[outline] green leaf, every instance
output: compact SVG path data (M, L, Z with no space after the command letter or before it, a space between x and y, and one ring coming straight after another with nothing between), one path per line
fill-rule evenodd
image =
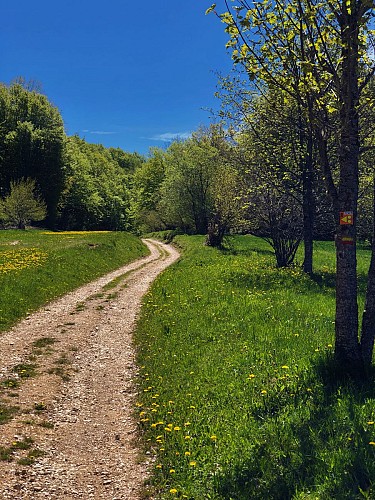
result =
M215 3L213 4L205 11L205 15L209 14L210 13L216 8L216 4Z

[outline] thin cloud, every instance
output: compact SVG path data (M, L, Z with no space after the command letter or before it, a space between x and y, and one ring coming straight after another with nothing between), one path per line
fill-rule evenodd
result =
M167 132L168 133L158 134L152 137L150 137L150 140L166 142L171 142L175 140L183 140L187 139L191 136L191 132L179 132L175 133Z
M90 134L101 135L111 135L116 133L117 132L109 131L89 131Z

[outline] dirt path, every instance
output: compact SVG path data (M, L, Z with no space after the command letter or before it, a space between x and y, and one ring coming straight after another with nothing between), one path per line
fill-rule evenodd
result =
M6 417L13 407L19 407L8 421L0 426L0 484L0 499L6 499L138 499L147 475L147 462L140 463L137 445L137 428L132 416L136 395L133 379L137 371L131 336L143 296L156 276L179 257L178 253L173 247L151 240L144 240L151 250L151 255L105 276L67 295L28 317L11 330L0 337L0 394L3 405L0 409L0 416ZM19 460L32 462L28 465L20 465ZM6 455L10 461L3 461Z

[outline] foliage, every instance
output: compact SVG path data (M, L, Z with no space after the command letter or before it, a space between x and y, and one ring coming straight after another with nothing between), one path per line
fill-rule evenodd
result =
M132 180L131 203L131 216L134 227L141 233L145 233L151 231L163 230L164 224L158 211L158 204L160 200L160 189L165 176L165 152L157 148L153 148L150 152L150 156L134 173Z
M248 101L248 109L242 127L237 134L238 148L242 151L244 183L246 185L247 227L253 234L264 237L271 245L274 250L277 263L281 267L291 265L303 234L303 165L303 154L304 144L300 144L300 122L298 112L295 105L285 98L285 93L276 90Z
M11 182L16 182L23 178L33 178L40 189L41 195L47 206L47 226L68 229L99 229L120 230L129 229L131 224L129 212L131 179L135 171L140 168L145 158L136 153L128 153L118 148L105 148L101 145L92 145L77 137L67 138L64 131L63 122L59 112L37 88L20 79L9 86L0 85L0 195L6 195L9 191Z
M173 142L165 153L161 152L144 165L143 169L135 173L134 183L138 191L138 205L155 225L148 223L148 230L163 229L174 229L188 233L208 234L207 245L220 246L224 235L238 228L241 220L241 196L239 192L241 180L237 166L233 162L234 146L228 139L221 127L212 125L209 129L200 129L192 134L191 138L183 142Z
M113 160L127 173L133 173L139 168L140 168L145 160L144 157L137 153L131 153L123 151L121 148L112 148L112 147L107 150Z
M212 188L213 205L209 216L208 231L206 242L207 246L220 247L225 236L229 234L231 230L235 230L239 228L242 222L242 196L240 195L241 187L241 179L238 171L228 164L224 164L217 171Z
M10 182L10 194L0 201L0 218L7 224L13 225L21 229L25 229L27 224L33 221L40 221L46 218L47 212L45 203L36 192L35 180L29 178Z
M114 153L100 145L89 144L75 135L67 140L66 151L65 186L59 205L59 226L64 229L103 230L123 230L131 227L128 216L129 204L129 175L123 167L113 159ZM116 151L117 158L121 154Z
M7 329L15 322L47 302L97 277L146 254L147 250L138 238L127 233L97 232L45 232L33 230L22 231L14 230L0 231L0 286L1 290L0 301L0 331Z
M46 97L34 89L28 89L24 81L19 81L8 87L0 83L0 190L4 193L8 192L12 181L16 181L22 178L34 178L40 189L41 195L47 206L47 222L51 225L55 225L57 204L63 185L63 155L65 136L62 119L58 110L50 103Z
M183 258L159 278L147 296L136 334L138 351L140 395L137 405L146 448L153 456L152 494L158 498L266 499L338 498L347 499L362 498L360 488L371 499L374 495L375 398L372 378L361 384L340 378L332 366L335 300L334 279L335 254L333 242L315 243L316 273L311 279L297 268L275 269L272 254L262 240L247 236L230 238L229 249L222 251L202 246L203 237L180 237L175 239L184 249ZM370 252L362 250L358 254L361 298L362 300Z
M375 301L371 300L375 292L375 254L369 269L366 307L360 332L358 318L356 239L359 188L360 132L360 100L375 75L373 52L374 32L371 27L375 12L372 1L348 0L325 3L304 0L249 2L239 0L235 6L225 0L227 11L219 15L229 36L227 47L231 48L234 61L243 65L251 79L258 79L268 86L281 88L296 100L306 112L310 131L314 131L317 140L321 165L324 172L327 189L332 200L336 225L336 321L335 359L353 373L371 364L375 337ZM339 179L335 185L332 166L329 161L327 140L329 125L329 115L337 113L337 125ZM305 172L306 183L303 192L311 194L311 160ZM340 212L353 212L353 224L340 224ZM304 210L304 224L309 218L311 230L311 218L308 210ZM310 146L307 157L311 159L312 134L310 133ZM304 207L309 208L308 197L304 201ZM374 100L370 99L367 105L373 106ZM305 252L308 247L305 237ZM209 10L216 9L214 4Z
M165 178L160 190L161 197L159 208L167 227L177 227L188 233L207 234L209 213L212 205L212 200L210 190L213 180L215 165L218 159L218 152L206 142L202 143L191 139L184 142L175 142L169 147L165 156Z

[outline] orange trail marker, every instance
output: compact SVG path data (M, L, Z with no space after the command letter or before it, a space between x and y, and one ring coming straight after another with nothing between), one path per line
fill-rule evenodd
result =
M340 212L340 225L353 225L353 212L351 211L347 211L343 212Z

